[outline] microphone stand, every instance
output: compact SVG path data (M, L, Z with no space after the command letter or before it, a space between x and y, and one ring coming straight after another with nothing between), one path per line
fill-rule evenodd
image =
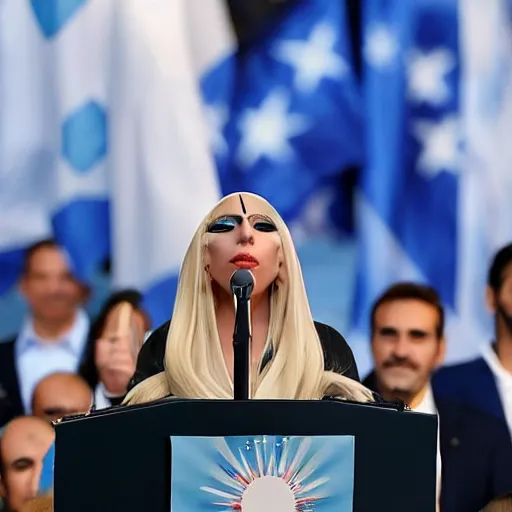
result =
M251 359L251 343L252 339L250 315L250 299L235 296L235 325L233 339L234 361L234 375L233 379L234 389L234 400L246 400L251 398L250 393L250 387L251 377L250 373Z
M250 311L250 299L254 286L254 278L251 272L246 269L238 269L231 275L230 286L234 298L235 314L235 324L233 338L234 361L233 376L234 400L246 400L251 398L251 345L252 337Z

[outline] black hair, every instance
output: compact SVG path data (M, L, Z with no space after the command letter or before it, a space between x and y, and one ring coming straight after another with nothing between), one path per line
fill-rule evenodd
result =
M495 255L489 270L488 279L488 286L495 292L499 292L503 278L503 274L506 269L512 262L512 243L500 249Z
M106 323L109 314L115 306L123 302L128 302L135 310L143 315L146 325L147 330L151 330L151 319L143 307L143 297L141 293L134 289L127 289L118 291L111 295L103 305L98 315L90 328L84 352L78 373L82 376L93 390L94 390L99 382L99 377L95 362L95 347L96 341L101 335Z

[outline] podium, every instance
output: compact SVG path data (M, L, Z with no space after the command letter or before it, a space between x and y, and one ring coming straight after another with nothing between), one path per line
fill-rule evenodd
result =
M198 512L238 510L252 512L261 507L262 512L280 511L327 512L352 510L358 512L435 512L437 416L403 410L391 404L362 404L332 399L313 401L253 400L247 401L166 399L148 404L114 408L65 419L55 425L56 438L54 480L55 512ZM283 503L279 509L271 501ZM272 500L264 493L274 493Z

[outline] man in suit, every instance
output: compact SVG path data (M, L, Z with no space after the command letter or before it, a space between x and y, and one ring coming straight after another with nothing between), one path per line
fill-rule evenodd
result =
M371 347L375 365L374 369L364 381L365 385L389 400L401 399L415 411L439 415L438 495L441 512L477 512L494 498L512 489L512 444L505 424L493 417L449 399L438 396L430 381L433 372L442 363L445 353L444 322L444 310L437 293L432 288L412 283L398 283L384 292L374 304L371 314Z
M495 319L495 340L483 346L481 355L471 361L442 368L437 372L433 379L433 385L439 395L449 398L455 397L466 404L479 409L496 417L506 422L512 435L512 243L500 249L495 256L489 271L487 291L487 303Z
M82 354L89 328L89 321L86 314L81 308L88 295L88 289L73 276L70 263L65 253L54 240L44 240L29 248L26 253L23 273L20 284L20 290L29 306L29 313L19 334L12 339L0 343L0 426L5 424L12 418L21 414L30 414L32 394L36 384L42 378L57 371L76 371Z

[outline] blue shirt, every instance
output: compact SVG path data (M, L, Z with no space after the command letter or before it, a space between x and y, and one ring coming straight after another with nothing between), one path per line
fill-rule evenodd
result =
M31 404L33 391L41 379L55 372L76 372L86 343L89 329L89 320L84 310L79 310L72 328L60 340L42 340L34 331L32 318L28 318L23 327L16 341L15 350L16 366L21 396L25 414L32 414Z

